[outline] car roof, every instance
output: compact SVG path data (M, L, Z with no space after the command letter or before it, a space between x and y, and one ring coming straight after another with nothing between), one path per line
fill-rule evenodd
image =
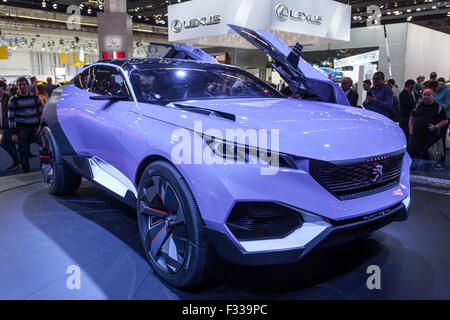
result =
M130 58L126 59L104 59L84 67L84 69L101 63L109 64L118 66L128 71L130 68L148 65L164 65L171 64L176 65L185 64L191 64L209 66L221 66L235 68L239 68L239 67L223 64L216 64L208 62L203 61L182 59L162 58Z

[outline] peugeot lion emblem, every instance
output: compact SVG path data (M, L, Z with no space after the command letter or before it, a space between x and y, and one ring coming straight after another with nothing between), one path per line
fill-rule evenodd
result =
M375 183L381 181L383 177L383 165L376 165L373 169L372 173L373 175L372 183Z
M288 19L289 15L289 10L287 6L283 4L278 4L275 9L276 14L278 18L280 21L284 21Z
M182 27L183 23L180 19L176 19L172 21L171 28L173 32L178 33L182 31Z

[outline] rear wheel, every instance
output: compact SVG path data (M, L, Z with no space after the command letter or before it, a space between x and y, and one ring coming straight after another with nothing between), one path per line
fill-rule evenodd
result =
M49 128L48 127L44 127L40 136L40 149L41 169L45 190L49 193L55 195L62 195L75 192L79 187L81 183L81 176L74 172L63 159L58 146Z
M159 277L173 285L179 287L191 286L209 279L217 272L215 255L206 238L199 211L192 193L181 174L171 165L163 161L156 161L146 168L140 181L137 210L139 230L145 252L152 267Z

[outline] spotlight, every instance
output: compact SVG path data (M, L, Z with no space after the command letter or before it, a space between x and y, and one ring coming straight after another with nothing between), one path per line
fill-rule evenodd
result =
M55 2L53 5L53 9L55 9L55 11L58 7L58 6Z

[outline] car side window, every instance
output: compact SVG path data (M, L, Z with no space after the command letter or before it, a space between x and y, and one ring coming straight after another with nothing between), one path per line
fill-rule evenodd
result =
M80 73L72 80L74 85L78 88L83 90L87 90L89 82L88 84L88 82L92 73L92 69L94 68L87 68L82 72Z
M119 69L114 67L102 66L96 66L94 72L93 77L89 85L90 91L101 95L118 96L130 96L129 90L125 80Z
M145 76L138 71L134 69L130 73L130 77L131 85L133 86L136 97L139 102L151 102L157 100L159 96L154 90L155 88L155 78L153 75Z

